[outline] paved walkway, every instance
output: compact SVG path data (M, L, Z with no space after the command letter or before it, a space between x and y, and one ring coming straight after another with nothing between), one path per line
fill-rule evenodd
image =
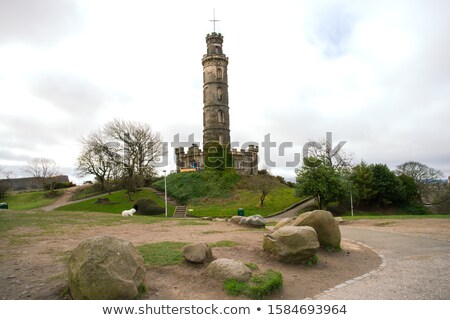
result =
M348 299L361 300L376 300L380 299L407 300L431 299L436 300L443 299L450 300L450 241L433 239L426 237L389 232L376 231L348 226L341 226L341 231L344 238L364 243L375 249L384 258L386 265L377 272L351 284L339 286L327 292L317 295L313 299L328 300L344 300Z

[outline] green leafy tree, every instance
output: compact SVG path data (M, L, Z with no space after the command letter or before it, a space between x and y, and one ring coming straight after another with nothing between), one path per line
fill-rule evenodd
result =
M384 164L372 164L369 166L373 174L374 180L373 178L372 188L377 191L377 192L374 198L375 203L378 207L383 206L387 206L396 202L401 202L402 198L402 193L400 181L394 173Z
M403 174L399 176L398 176L401 186L401 191L402 199L404 203L409 204L419 203L420 201L420 195L418 186L414 179L411 177Z
M369 165L368 165L363 161L352 169L352 173L350 179L352 183L352 188L354 196L355 202L355 206L358 207L362 204L368 203L374 199L377 194L377 190L374 187L374 174Z
M326 209L327 205L331 202L337 201L345 195L345 189L342 175L333 167L325 165L308 166L307 163L318 163L317 160L310 159L301 168L296 170L297 178L297 190L300 195L315 197L318 203L319 209Z

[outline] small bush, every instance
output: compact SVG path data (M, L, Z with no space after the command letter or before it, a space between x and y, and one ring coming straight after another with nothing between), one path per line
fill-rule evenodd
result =
M139 199L135 202L133 207L136 209L136 213L142 215L157 215L165 213L165 208L159 207L152 199L148 198L142 198L140 199Z
M246 263L245 265L250 269L254 271L254 270L258 270L259 269L257 265L253 263Z
M224 282L224 288L227 294L237 296L235 295L243 294L247 295L250 299L264 299L271 294L275 292L281 288L283 284L282 273L271 270L269 270L259 275L255 275L247 282L242 282L235 279L229 279Z
M310 258L306 261L306 265L309 267L312 267L313 265L317 265L319 259L318 258L315 254L314 256Z

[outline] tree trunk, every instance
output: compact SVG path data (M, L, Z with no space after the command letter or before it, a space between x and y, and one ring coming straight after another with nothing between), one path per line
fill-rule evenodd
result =
M260 206L263 207L264 207L264 203L266 195L267 194L263 193L260 198Z

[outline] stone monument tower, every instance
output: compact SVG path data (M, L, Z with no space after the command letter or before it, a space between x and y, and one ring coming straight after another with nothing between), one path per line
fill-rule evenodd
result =
M228 100L228 86L227 73L228 59L223 52L223 36L219 33L214 32L206 36L207 50L207 54L202 57L203 73L203 145L204 147L212 143L219 143L224 146L229 147L230 141L230 122Z
M207 53L202 57L203 73L203 152L197 144L193 144L186 152L183 146L175 149L177 172L187 172L201 170L205 169L205 159L210 148L213 149L219 144L223 147L224 153L224 157L231 158L231 163L226 163L227 168L235 168L239 173L247 175L258 173L258 154L259 150L258 146L253 145L249 145L244 149L230 149L230 123L228 93L228 75L227 71L228 63L228 59L223 52L223 36L215 31L206 35ZM219 20L211 20L215 22Z

